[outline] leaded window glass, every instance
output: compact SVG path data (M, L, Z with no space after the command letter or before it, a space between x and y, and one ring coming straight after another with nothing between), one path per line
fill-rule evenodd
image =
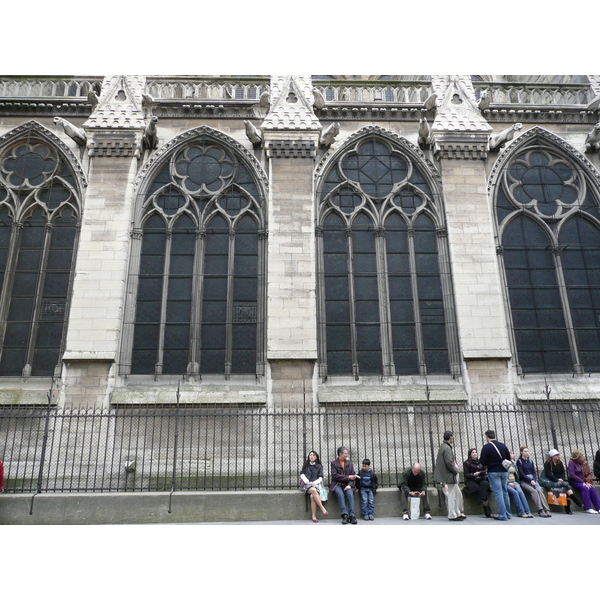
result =
M75 175L69 162L52 144L31 134L16 138L0 150L0 280L2 287L0 298L0 376L52 376L57 372L64 347L71 282L74 270L75 254L80 219L79 202Z
M459 372L457 348L448 348L447 327L453 327L454 320L447 317L454 310L442 296L442 278L449 282L449 267L440 262L439 249L446 244L443 216L438 205L439 196L423 161L410 152L399 148L382 137L370 134L339 153L320 182L318 241L321 256L319 276L321 280L320 357L322 375L402 375Z
M534 136L519 147L505 162L496 186L495 201L496 216L501 242L501 259L504 265L517 365L521 372L561 373L569 372L600 371L600 214L597 187L582 161L542 137Z
M129 368L127 357L122 360L122 371L133 374L182 375L220 374L228 378L233 374L257 374L262 357L264 289L262 274L264 246L263 196L259 193L260 187L250 168L233 149L207 136L180 147L157 168L144 193L139 232L139 270L130 274L131 287L136 288L137 298L132 322L133 336Z

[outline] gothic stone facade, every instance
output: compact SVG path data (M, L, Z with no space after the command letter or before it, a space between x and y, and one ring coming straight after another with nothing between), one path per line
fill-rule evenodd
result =
M546 381L555 399L586 400L600 396L600 76L579 76L190 77L133 76L77 77L5 77L0 79L0 404L43 404L51 384L58 405L169 404L179 384L182 403L246 403L280 405L383 401L446 401L518 402L543 398Z

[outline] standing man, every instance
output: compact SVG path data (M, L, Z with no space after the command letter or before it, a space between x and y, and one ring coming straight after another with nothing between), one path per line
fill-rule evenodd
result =
M342 518L342 524L357 524L354 507L354 493L356 476L353 465L348 458L349 452L347 448L343 446L337 449L338 458L331 462L331 473L332 481L330 487L330 493L335 493L339 504Z
M398 487L401 493L401 506L403 513L403 520L409 520L408 497L419 497L421 500L420 504L426 520L431 520L430 508L427 496L427 479L418 462L415 462L411 467L406 469L401 473L400 480Z
M502 464L503 460L510 460L510 454L508 449L505 444L496 440L495 430L487 430L485 433L487 443L483 447L480 454L480 461L488 470L488 479L495 497L498 508L498 516L493 518L497 520L505 521L509 520L512 516L510 509L510 502L508 494L508 472Z
M463 511L463 497L458 485L459 475L458 465L452 444L454 439L452 431L446 431L443 436L444 440L439 449L436 460L434 472L434 481L442 484L447 503L448 517L449 521L461 521L467 518Z

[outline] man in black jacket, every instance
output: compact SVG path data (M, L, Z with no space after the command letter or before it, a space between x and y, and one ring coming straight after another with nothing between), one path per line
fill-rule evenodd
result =
M420 504L421 512L425 511L425 520L431 520L430 508L427 496L427 479L424 471L422 471L420 463L415 462L412 466L406 469L401 473L400 480L398 487L401 493L401 506L403 513L403 520L409 520L408 497L419 497L421 500Z
M330 493L335 493L339 504L342 518L342 524L357 524L354 506L354 498L355 482L356 476L353 465L348 458L349 452L347 448L343 446L337 450L338 458L331 462L331 473L332 481L330 487Z
M508 494L508 473L506 468L502 464L502 460L510 460L510 454L508 449L505 444L496 440L495 430L487 430L485 434L487 442L483 447L480 453L480 463L487 467L488 473L488 479L495 497L498 508L498 516L493 518L498 520L505 521L509 520L512 516L510 509L510 502Z

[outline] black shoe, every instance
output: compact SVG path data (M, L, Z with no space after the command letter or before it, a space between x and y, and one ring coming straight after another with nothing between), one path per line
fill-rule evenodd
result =
M569 507L567 507L569 506L565 507L565 513L568 515L572 515L573 513Z
M357 524L357 520L355 516L354 515L350 515L349 520L350 524Z
M460 515L458 518L462 520L466 520L467 518L467 516L465 515Z
M348 524L348 516L349 515L346 514L342 515L342 524Z
M450 518L447 520L452 521L462 521L464 520L460 517L455 517L457 518Z

